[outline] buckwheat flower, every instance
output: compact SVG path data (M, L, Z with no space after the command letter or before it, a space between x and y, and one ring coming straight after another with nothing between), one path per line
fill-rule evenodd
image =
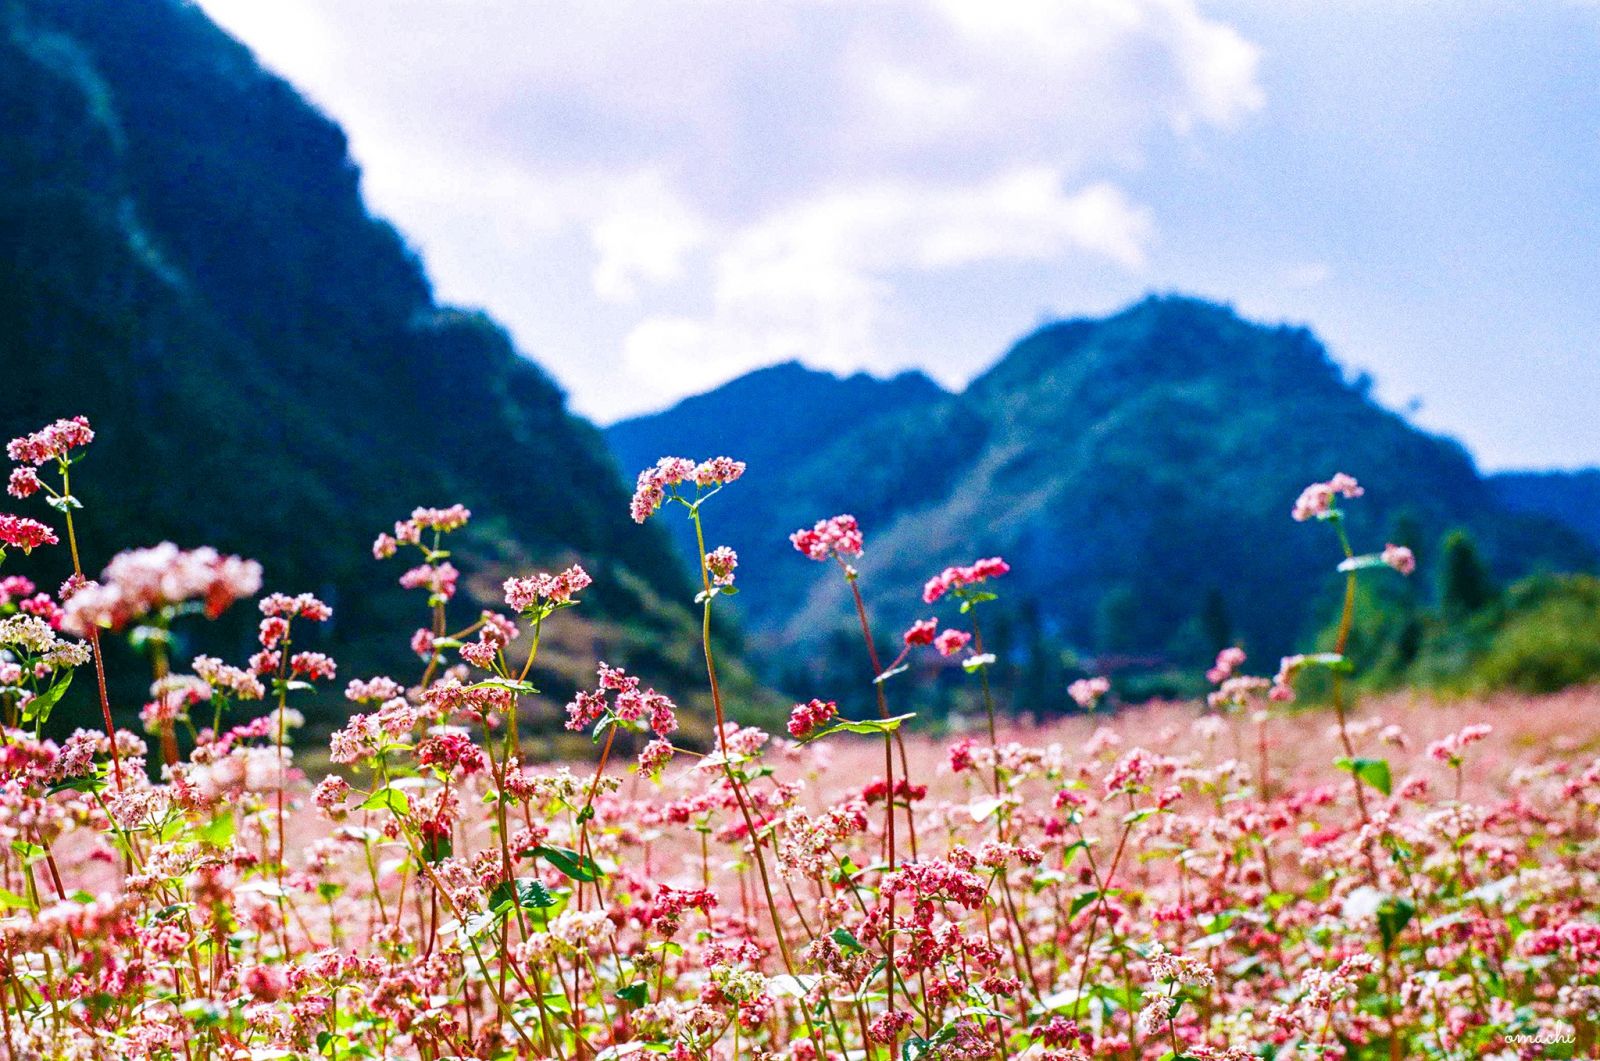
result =
M873 1042L881 1044L893 1044L903 1030L913 1022L912 1014L902 1010L894 1012L885 1012L870 1023L868 1030L868 1038Z
M11 496L21 499L32 495L43 487L35 469L31 467L16 467L10 474L8 485L8 492Z
M11 461L39 466L50 460L63 458L71 449L85 446L93 440L94 434L87 419L81 415L69 419L59 419L33 433L11 440L7 447L7 454Z
M416 655L424 659L428 659L433 655L435 637L434 632L426 628L418 628L410 640L410 648Z
M1408 576L1414 572L1416 567L1416 561L1413 551L1408 547L1387 543L1381 554L1382 562L1401 574Z
M300 617L315 621L326 621L332 617L332 608L311 594L303 593L293 597L280 593L273 593L261 601L259 607L263 615L289 618Z
M334 679L336 672L336 663L330 658L321 652L301 652L292 656L290 660L291 673L315 680L319 679L328 680Z
M423 529L432 529L447 533L457 530L466 525L472 513L460 503L444 508L433 508L419 507L413 510L410 522Z
M720 546L705 555L705 564L715 586L732 586L735 578L734 571L738 564L737 553L728 546Z
M1458 768L1463 762L1463 754L1466 748L1487 738L1493 731L1492 725L1484 724L1473 724L1430 744L1426 750L1427 755L1436 760Z
M1068 686L1068 694L1079 707L1089 711L1110 691L1110 683L1108 678L1101 676L1076 680Z
M675 750L669 741L662 739L656 739L648 743L641 752L638 758L638 770L647 776L653 777L659 774L675 754Z
M343 811L350 792L350 784L338 775L330 775L319 783L314 794L314 801L319 808L330 813Z
M933 644L937 630L937 620L932 618L916 621L903 633L903 642L908 648Z
M0 513L0 545L22 549L25 554L40 546L58 544L58 538L52 529L46 525L34 520L9 514Z
M499 653L500 646L492 641L480 640L462 645L459 651L462 659L473 665L486 670L492 670Z
M396 538L386 533L380 533L375 539L371 549L374 559L385 559L395 555L399 544Z
M1213 684L1220 684L1232 676L1239 666L1243 665L1247 658L1245 652L1237 646L1231 646L1221 650L1217 656L1213 667L1207 671L1207 680Z
M836 702L814 699L808 702L794 705L787 726L788 731L795 739L803 739L838 715Z
M505 600L508 606L519 613L527 613L546 606L571 603L577 594L592 584L592 579L582 567L576 564L557 574L542 573L522 578L508 578L502 585Z
M818 521L812 528L797 530L789 536L795 548L813 560L824 561L835 555L855 558L863 554L864 538L855 517L845 514Z
M925 583L922 600L928 604L933 604L953 589L962 589L1008 573L1010 569L1009 564L999 556L977 560L972 565L948 567Z
M733 482L740 478L746 469L745 463L725 456L719 456L700 463L693 471L693 479L699 487L718 486Z
M453 598L456 592L460 572L450 563L446 561L436 565L424 564L413 568L401 575L398 581L402 588L410 589L425 588L432 595L448 600Z
M1245 706L1258 696L1268 695L1274 684L1268 679L1250 676L1233 676L1223 680L1217 689L1208 695L1208 705L1214 708Z
M247 671L224 664L219 659L202 655L196 657L190 664L195 673L213 689L240 700L257 700L264 697L265 689L257 677Z
M1314 483L1306 487L1299 496L1291 513L1295 520L1302 522L1323 517L1331 511L1336 497L1354 498L1362 496L1364 490L1355 479L1341 472L1336 474L1327 482Z
M950 656L962 650L971 641L972 637L970 633L954 629L946 629L934 638L934 644L938 652L943 656Z

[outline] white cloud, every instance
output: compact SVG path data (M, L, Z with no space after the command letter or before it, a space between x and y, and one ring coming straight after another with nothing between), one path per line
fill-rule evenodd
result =
M1150 215L1111 184L1099 183L1068 193L1057 173L1029 166L977 184L950 187L890 182L836 191L776 213L729 236L711 268L712 310L703 320L676 314L645 319L629 334L624 347L624 363L631 377L648 387L708 386L755 366L795 357L834 369L891 368L899 352L883 348L879 322L896 293L894 277L903 273L948 273L996 262L1049 262L1072 255L1104 258L1126 269L1138 269L1154 232Z
M1186 0L911 0L845 5L816 0L621 1L599 6L583 0L385 0L201 0L205 7L347 126L373 207L391 217L424 254L442 297L488 307L573 391L578 408L601 417L669 401L702 381L790 355L843 369L917 359L893 333L909 280L967 282L1005 264L1092 261L1120 276L1142 267L1155 229L1151 213L1118 190L1121 176L1139 171L1153 145L1233 125L1261 105L1257 48ZM618 368L657 389L653 394L614 386Z

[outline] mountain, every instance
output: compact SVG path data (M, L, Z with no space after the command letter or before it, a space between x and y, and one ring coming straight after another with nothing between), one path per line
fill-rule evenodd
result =
M343 132L188 3L177 0L0 0L0 400L0 434L18 435L58 416L86 413L99 435L73 485L86 505L80 519L86 566L96 572L117 549L171 539L186 547L204 543L264 561L269 589L314 590L333 599L337 621L325 640L349 676L414 673L406 641L423 612L419 598L394 586L400 567L372 561L371 538L419 505L467 504L476 517L455 554L471 599L457 607L496 603L498 580L509 572L579 560L597 577L583 608L549 625L552 695L583 680L598 651L684 693L702 684L686 561L658 528L632 525L619 473L596 428L568 413L560 390L485 314L439 304L419 259L391 226L368 213ZM65 574L63 549L34 555L48 582ZM223 627L233 653L249 647L248 615Z
M762 437L768 423L832 417L847 383L789 366L756 373L661 413L611 426L607 437L628 467L712 441L733 456L761 453L738 490L719 496L709 517L712 536L750 554L741 567L741 615L753 638L771 646L820 644L852 622L843 586L788 547L786 532L837 512L855 513L867 532L861 584L887 626L897 629L928 611L918 596L923 581L945 565L1001 553L1014 570L996 589L1047 638L1082 651L1198 661L1224 636L1236 637L1265 659L1289 650L1315 629L1326 600L1338 547L1326 527L1291 523L1289 511L1302 485L1343 470L1364 481L1368 495L1350 507L1352 535L1365 546L1405 540L1428 560L1428 546L1456 525L1470 528L1496 566L1506 572L1587 566L1594 551L1548 518L1508 511L1459 443L1425 433L1371 399L1368 379L1348 379L1309 330L1250 322L1227 307L1177 296L1148 298L1111 317L1050 323L1022 339L960 394L851 404L852 424L833 419L795 444L773 447ZM757 377L775 373L795 382L775 388Z
M1496 473L1489 480L1492 489L1502 505L1514 511L1554 518L1576 530L1596 548L1600 550L1600 469L1593 468L1573 471L1520 471Z

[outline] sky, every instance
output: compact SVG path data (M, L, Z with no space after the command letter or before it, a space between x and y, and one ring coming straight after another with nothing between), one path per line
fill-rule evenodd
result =
M1596 2L1180 0L610 0L201 0L201 7L346 128L371 209L393 221L423 256L442 300L488 309L569 392L574 409L601 422L663 407L757 367L791 359L838 372L920 369L958 388L1044 319L1111 312L1149 292L1187 292L1230 303L1248 317L1310 325L1349 369L1373 374L1379 399L1468 444L1486 468L1600 465L1600 4Z

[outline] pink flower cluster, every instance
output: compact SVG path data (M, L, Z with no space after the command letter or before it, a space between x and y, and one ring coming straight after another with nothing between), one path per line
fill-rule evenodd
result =
M1429 744L1425 752L1431 759L1458 767L1462 764L1465 748L1482 741L1492 734L1493 726L1479 723L1467 726L1457 732L1446 736Z
M705 555L706 567L714 586L728 587L733 585L735 578L735 570L739 564L736 552L728 546L720 546Z
M63 460L71 449L88 445L95 437L87 419L81 415L68 419L59 419L35 432L11 440L7 447L7 456L14 462L39 466L51 460Z
M677 730L676 705L666 696L653 689L640 690L640 680L621 669L602 663L598 667L598 687L592 692L580 691L567 706L567 730L578 731L588 729L603 719L645 724L658 738L666 739Z
M567 604L580 592L592 584L592 579L582 567L576 564L557 574L543 573L521 578L508 578L502 585L506 605L520 614L526 613L545 606Z
M837 716L837 703L813 698L808 702L795 704L787 724L787 729L791 736L797 739L806 738Z
M1109 693L1111 686L1108 678L1101 676L1075 680L1068 688L1069 697L1081 708L1088 710L1093 709L1103 697Z
M1387 543L1381 554L1381 558L1384 563L1401 574L1409 576L1415 571L1416 563L1413 551L1408 547Z
M655 465L639 472L630 509L634 522L642 523L658 511L667 498L668 490L688 482L694 483L698 491L720 487L738 479L745 471L745 464L725 456L720 456L698 463L681 457L663 457Z
M1333 510L1337 497L1354 498L1362 496L1364 490L1354 478L1341 472L1335 474L1330 480L1311 484L1304 489L1297 499L1292 512L1294 520L1302 522L1323 517Z
M1243 649L1236 646L1230 646L1219 651L1214 664L1206 673L1206 678L1210 683L1219 685L1234 675L1235 671L1245 663L1247 657Z
M933 604L953 589L962 589L1008 573L1010 569L1009 564L999 556L979 560L968 566L954 566L945 568L941 573L928 580L923 589L922 599L925 603Z
M400 587L408 589L426 589L431 596L447 601L455 596L460 573L456 567L447 560L436 564L425 563L406 571L398 580Z
M855 516L843 514L819 521L811 528L798 530L790 534L790 540L796 549L814 561L824 561L833 556L857 558L862 554L864 546L863 535Z
M20 549L26 554L43 545L53 545L58 543L58 538L50 527L32 519L9 514L0 513L0 545Z
M946 657L956 654L966 647L972 641L972 633L955 629L945 629L933 639L933 643L940 655Z
M470 520L471 512L460 503L443 508L419 507L414 509L410 518L395 522L393 534L380 533L373 543L372 552L375 558L382 559L394 556L400 544L422 546L422 535L425 530L432 530L441 534L453 532L465 526Z
M254 595L261 588L262 570L258 562L220 553L208 546L184 551L169 541L156 546L119 553L105 568L100 583L92 583L66 600L63 628L84 637L93 628L119 630L131 622L157 610L192 601L200 601L208 618L215 619L236 601Z

